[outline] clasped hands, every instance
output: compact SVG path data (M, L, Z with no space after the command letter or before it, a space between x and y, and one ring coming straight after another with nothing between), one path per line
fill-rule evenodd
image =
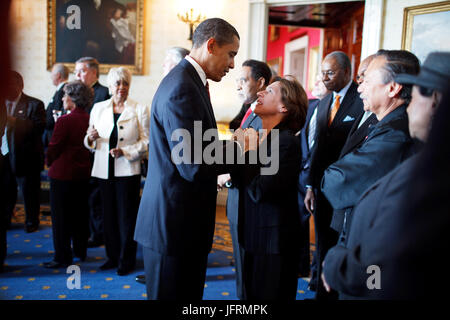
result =
M257 131L255 129L251 128L244 129L238 128L239 129L235 130L232 136L231 140L234 141L238 142L242 149L244 153L250 150L257 150L257 149L259 142L259 135Z
M100 138L97 129L96 130L93 124L92 126L88 128L87 133L88 138L88 142L91 144L99 138ZM113 158L117 158L123 156L123 152L121 148L114 148L110 150L110 153Z

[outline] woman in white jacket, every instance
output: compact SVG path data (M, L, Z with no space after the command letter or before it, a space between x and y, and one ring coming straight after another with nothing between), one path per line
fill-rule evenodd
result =
M111 68L107 78L108 85L113 98L95 104L91 112L89 127L84 142L87 148L95 152L92 176L98 178L102 199L104 222L105 248L108 260L99 268L103 270L117 268L117 275L126 275L135 268L137 245L133 238L139 201L141 174L141 160L145 155L148 149L149 119L149 109L145 106L128 99L128 94L131 81L131 74L129 70L123 67Z

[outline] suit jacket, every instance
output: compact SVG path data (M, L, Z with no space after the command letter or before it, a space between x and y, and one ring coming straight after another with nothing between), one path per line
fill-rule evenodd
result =
M16 176L22 176L28 173L43 170L44 159L42 139L42 135L45 127L45 110L43 102L37 99L23 93L17 104L13 116L16 117L16 124L12 127L8 126L7 131L8 143L11 166L13 171Z
M94 94L93 105L94 105L99 102L107 100L111 97L109 93L109 89L106 87L102 85L97 81L93 86L92 88L94 89ZM92 106L88 111L90 113L91 109L92 111Z
M275 129L271 131L259 148L267 148L269 158L273 155L271 150L276 138L279 144L279 153L275 156L279 156L279 168L276 174L261 175L260 169L271 164L244 165L231 172L233 180L237 183L240 193L239 220L239 242L247 252L258 254L287 254L294 255L299 254L298 246L299 242L294 240L300 234L300 218L298 214L297 193L298 176L300 169L300 143L292 131L281 126L274 127L279 130L279 135L274 134Z
M344 145L351 128L356 119L363 113L363 104L357 92L357 84L352 82L330 127L328 127L329 112L331 104L333 100L333 94L331 93L325 97L320 101L318 106L315 145L311 158L311 163L310 172L306 180L307 184L320 189L320 183L324 170L331 164L337 160Z
M410 138L408 126L408 117L406 111L406 104L400 106L384 117L377 125L373 126L365 141L359 148L348 154L341 159L334 163L325 170L322 182L322 191L325 195L334 209L345 209L347 222L345 223L351 223L351 211L364 190L366 189L377 180L385 175L411 155L412 145L412 139Z
M243 104L240 110L236 116L230 121L229 125L229 129L231 129L235 130L239 128L242 120L245 115L245 114L250 106L250 104Z
M233 185L228 189L227 206L227 217L230 224L238 224L239 200L239 190ZM242 127L244 129L248 128L252 128L258 131L262 128L262 119L253 112L252 112L243 124ZM242 117L241 120L242 122Z
M346 154L350 153L358 148L365 140L369 132L369 127L375 125L379 122L373 112L358 129L359 123L364 115L364 111L355 121L350 131L347 139L341 151L339 158L340 159L346 155Z
M124 154L122 157L114 158L114 173L116 177L121 177L141 174L141 164L140 160L144 158L148 149L149 116L147 107L137 103L131 99L127 99L124 105L124 110L117 121L118 135L117 147L121 148ZM90 145L88 142L88 136L86 135L84 141L85 147L95 152L92 172L92 176L103 179L108 179L109 157L109 141L111 133L114 127L113 105L112 98L95 104L92 109L89 121L89 125L96 128L100 137Z
M206 163L201 159L194 160L211 142L200 143L197 138L207 131L214 134L214 138L218 141L217 127L211 103L206 89L195 69L188 60L184 59L162 80L153 99L151 111L148 171L148 176L144 188L138 214L134 239L142 245L161 254L182 256L188 253L206 254L211 250L214 231L217 190L217 174L229 172L223 165ZM172 161L172 152L181 156L181 149L183 157L187 157L186 161ZM193 137L195 143L189 143Z
M417 157L413 156L365 190L354 209L352 222L348 240L346 247L337 245L329 250L325 258L323 271L327 282L332 288L338 291L341 299L376 298L383 295L383 291L388 285L384 276L385 272L393 267L391 259L387 259L386 251L397 242L402 241L402 235L397 233L393 236L391 226L392 222L399 215L405 214L399 210L408 197L407 191L409 184L413 183L414 177L412 173ZM381 290L368 290L367 281L371 274L367 272L367 268L372 265L380 266L381 273ZM402 269L397 272L408 272Z
M306 194L306 183L307 177L309 173L312 150L314 149L314 144L312 149L309 148L308 140L309 130L309 124L313 114L319 104L320 100L318 99L310 99L309 104L304 127L303 127L299 136L300 140L301 150L301 168L299 176L298 195L298 201L300 214L302 219L306 220L310 215L306 208L304 204L304 198Z
M64 110L63 106L63 102L62 99L65 93L64 92L64 88L66 84L64 83L55 93L53 96L51 101L47 107L46 112L46 124L44 136L44 146L47 146L52 136L53 130L54 130L55 122L53 116L53 111L55 110L62 111Z
M89 151L83 145L83 140L89 124L89 114L85 111L79 108L75 108L71 113L60 117L56 123L54 133L47 149L47 166L49 166L48 177L60 180L76 180L87 179L90 177L91 165Z

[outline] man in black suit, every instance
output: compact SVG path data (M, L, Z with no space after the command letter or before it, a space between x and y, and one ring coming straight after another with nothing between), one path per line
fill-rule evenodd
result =
M94 97L93 104L106 100L110 98L109 89L106 87L101 85L98 80L99 76L99 63L96 58L88 57L82 57L76 61L75 68L75 73L76 79L81 81L88 86L93 88L94 92ZM90 215L90 223L91 235L88 244L89 247L98 247L104 243L103 236L103 216L101 203L100 192L96 178L91 178L90 183L90 193L89 197ZM92 107L86 111L90 113Z
M138 214L134 239L143 246L148 299L181 299L200 300L203 294L208 254L212 247L214 230L217 190L217 175L230 170L217 163L207 164L202 156L207 144L199 141L207 130L215 136L215 143L219 144L216 123L210 99L207 79L219 82L234 65L234 58L239 48L239 36L235 28L221 18L206 19L196 28L193 38L193 47L190 54L174 68L168 74L162 81L153 99L151 113L149 152L149 174L152 178L146 180ZM230 147L236 149L233 142Z
M311 158L310 172L306 180L307 189L304 202L307 210L314 215L316 238L316 250L318 266L318 275L321 271L321 264L328 249L335 245L338 239L338 234L330 228L330 224L332 216L332 208L320 189L320 183L325 169L331 164L337 160L355 119L359 117L363 111L363 104L357 93L357 84L351 80L351 64L347 55L339 51L335 51L326 56L322 63L322 80L327 89L333 92L321 100L317 108L317 123L315 137L315 146ZM332 297L326 293L319 277L318 278L316 297L318 299Z
M314 146L314 142L317 119L317 107L320 101L326 96L331 93L325 86L322 81L322 76L318 75L313 89L311 93L317 99L309 99L309 103L304 127L302 129L299 133L302 155L301 169L299 174L298 197L299 214L300 214L302 224L301 243L300 247L301 251L299 270L300 275L304 276L308 276L309 270L311 270L311 277L309 289L314 291L316 290L317 274L317 259L315 253L310 267L310 223L309 225L310 214L306 208L304 203L304 199L306 194L306 180L309 173L310 164L312 151Z
M42 136L45 126L45 109L42 101L29 96L23 93L23 79L21 75L14 71L10 71L6 99L7 116L6 139L6 144L2 146L3 163L2 184L6 187L5 192L7 195L1 204L10 220L14 209L17 197L17 186L19 186L23 196L26 216L25 227L26 233L37 231L39 224L40 200L40 173L43 168L44 155L43 153Z
M347 139L341 151L339 158L340 159L347 154L358 148L364 141L368 134L369 127L375 125L378 121L374 113L370 110L368 105L364 104L364 112L356 120L350 131ZM331 228L335 230L341 234L344 221L344 216L345 210L334 209L331 224ZM363 82L365 73L370 63L376 56L373 54L364 59L360 64L358 69L356 78L359 86Z
M380 50L367 69L364 82L358 88L365 105L375 114L379 122L370 129L362 145L346 155L326 169L322 181L322 191L335 209L344 211L344 215L341 236L339 240L345 243L348 231L351 224L353 207L363 192L374 182L392 170L412 154L412 142L408 130L408 119L406 108L411 98L411 86L399 84L393 80L398 73L417 74L420 68L419 61L415 55L407 51L401 50ZM391 89L383 93L380 89Z
M264 62L253 60L247 60L242 64L242 68L239 76L237 80L237 89L239 97L246 111L240 120L238 127L233 129L241 128L243 129L250 128L257 130L262 129L262 125L261 120L253 111L256 104L257 92L265 90L271 79L271 71L268 65ZM233 185L229 174L226 174L218 176L218 189L224 186L228 187L228 192L226 212L230 227L230 232L232 237L233 251L236 273L236 281L237 295L240 300L245 300L246 296L243 288L242 271L242 260L244 255L242 246L239 243L238 229L239 221L239 190Z
M449 162L448 133L448 97L450 78L450 52L436 52L430 54L425 61L419 75L403 74L395 76L395 82L404 86L413 85L411 101L407 109L409 120L408 126L411 137L423 143L427 143L430 132L434 143L426 146L420 153L410 158L368 188L355 206L348 241L346 247L340 244L329 250L324 263L323 274L325 286L338 290L342 299L391 299L444 298L438 294L444 291L447 295L448 281L443 277L436 280L428 271L430 262L444 252L448 252L448 229L449 225L448 212L449 191L448 184ZM447 93L447 99L442 97Z
M47 147L52 135L55 124L55 120L64 113L64 111L62 99L64 95L64 87L67 82L69 74L68 68L61 63L57 63L52 67L51 76L52 82L55 87L56 85L56 91L53 96L51 101L47 107L46 112L46 126L43 137L44 148Z

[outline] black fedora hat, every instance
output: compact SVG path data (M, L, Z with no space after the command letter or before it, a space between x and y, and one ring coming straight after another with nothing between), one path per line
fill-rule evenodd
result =
M400 74L395 77L395 81L400 84L410 84L436 90L442 92L444 92L450 82L450 52L431 52L427 57L421 67L418 75L404 74Z

